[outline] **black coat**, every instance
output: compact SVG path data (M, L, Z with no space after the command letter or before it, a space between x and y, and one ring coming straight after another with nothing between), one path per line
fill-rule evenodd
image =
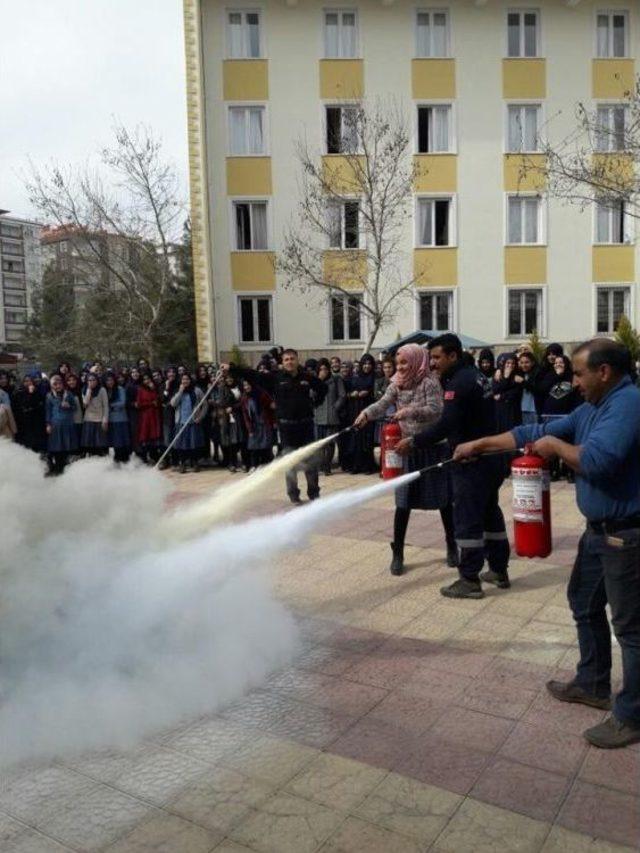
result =
M17 441L24 446L38 453L44 452L46 448L45 399L36 389L32 394L25 389L20 387L13 396L12 405L17 427Z

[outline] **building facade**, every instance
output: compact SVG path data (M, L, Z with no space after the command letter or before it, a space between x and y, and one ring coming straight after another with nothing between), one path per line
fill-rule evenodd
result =
M0 304L0 349L12 352L20 351L29 313L31 309L33 292L40 285L42 270L40 239L41 226L34 222L10 216L8 212L0 212L0 263L1 273Z
M640 43L640 8L625 0L612 6L588 0L543 0L537 4L463 0L427 5L395 0L361 0L357 3L273 0L247 4L237 0L184 0L194 259L199 350L202 358L212 359L236 346L252 354L278 342L306 353L361 352L368 325L348 298L320 296L283 288L273 263L300 199L300 173L295 146L302 138L333 166L341 156L340 141L349 105L362 99L394 98L413 130L413 155L424 169L416 182L404 240L407 280L416 280L412 295L398 304L395 319L375 340L378 347L418 328L458 331L504 347L536 330L542 338L569 342L612 331L622 312L638 323L637 273L638 257L635 221L622 210L569 206L547 196L541 175L522 171L523 162L536 163L543 138L562 140L576 128L575 105L582 103L611 125L608 148L615 147L615 127L625 119L624 94L635 89L636 57ZM352 252L357 211L345 207L339 251Z

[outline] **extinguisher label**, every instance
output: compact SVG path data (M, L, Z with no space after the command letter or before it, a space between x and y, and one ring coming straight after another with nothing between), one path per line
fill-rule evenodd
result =
M392 468L403 469L404 467L403 457L395 451L391 450L385 450L385 466L388 468Z
M543 504L542 500L543 490L548 490L549 486L548 472L539 470L515 469L512 472L513 496L513 516L515 520L526 522L543 522Z

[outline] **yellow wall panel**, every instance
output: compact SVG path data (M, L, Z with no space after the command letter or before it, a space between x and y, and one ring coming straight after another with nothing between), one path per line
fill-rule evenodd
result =
M633 155L624 152L616 153L594 153L592 162L593 180L594 185L622 191L626 188L632 189L635 178L635 167Z
M367 259L364 251L354 250L330 250L324 253L323 264L323 277L326 282L337 285L343 288L356 291L363 290L367 282Z
M592 251L592 273L594 282L631 282L635 280L635 266L634 262L635 246L631 245L612 245L610 246L593 246Z
M457 188L457 156L445 154L421 154L414 157L415 176L414 181L414 188L416 192L455 192Z
M341 155L323 155L323 180L334 192L346 195L357 195L361 190L360 170L364 168L364 158L359 158Z
M619 99L625 97L626 92L633 92L635 88L635 64L633 59L592 59L592 93L594 98L602 99L607 98Z
M414 250L414 277L416 281L416 286L423 287L432 287L457 285L457 248L443 248L427 248Z
M223 65L223 96L225 100L231 101L254 100L258 101L267 100L269 96L268 87L268 64L266 59L252 59L250 60L224 60Z
M546 97L546 60L533 58L510 58L502 60L503 84L503 98L508 99L542 99Z
M539 284L546 283L547 277L547 263L546 246L511 246L505 247L504 264L505 284Z
M231 269L232 289L242 291L264 290L270 291L275 289L275 260L273 252L231 252Z
M229 157L226 162L227 182L227 194L233 196L259 196L272 194L271 161L269 157Z
M412 59L412 95L414 99L452 99L456 97L456 72L454 59Z
M326 59L320 61L320 98L329 100L334 99L361 99L364 95L364 65L362 60L356 59Z
M504 189L508 192L541 192L546 188L547 180L544 171L546 160L545 155L527 154L507 154L504 158Z

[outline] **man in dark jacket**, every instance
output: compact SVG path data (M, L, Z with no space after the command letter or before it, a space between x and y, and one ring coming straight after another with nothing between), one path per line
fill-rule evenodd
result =
M315 437L314 424L314 404L322 400L326 393L326 384L300 367L297 350L288 348L282 352L282 368L272 373L268 374L227 364L221 365L223 370L231 372L234 377L247 379L253 384L265 390L274 398L276 417L284 454L313 442ZM293 504L301 503L298 485L298 471L303 469L307 483L307 493L310 500L316 499L320 493L318 478L318 459L312 458L302 465L291 468L286 475L287 494Z

